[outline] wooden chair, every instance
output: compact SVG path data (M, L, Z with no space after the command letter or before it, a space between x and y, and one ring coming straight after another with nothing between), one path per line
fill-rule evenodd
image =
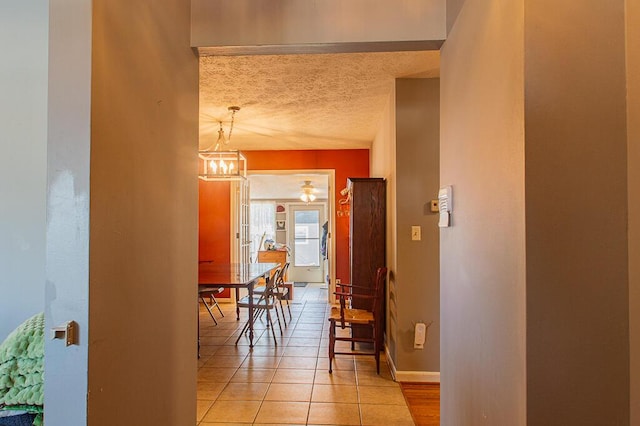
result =
M351 284L339 284L339 290L334 293L338 298L339 306L332 307L328 320L330 321L329 348L329 373L332 373L332 362L336 355L367 355L374 356L376 361L377 373L380 374L380 345L384 328L383 320L384 314L383 310L384 304L384 285L387 274L387 268L382 267L377 269L374 287L360 286ZM355 309L350 306L353 299L361 299L370 301L371 310ZM353 326L360 327L371 327L371 337L353 337ZM336 352L335 347L336 341L344 341L351 342L351 352ZM355 342L373 344L373 351L361 350L355 351ZM343 329L351 328L350 336L336 336L336 329L338 325ZM354 288L364 293L353 293Z
M249 309L253 306L254 313L253 317L255 322L261 314L266 313L267 321L267 329L271 329L275 345L277 343L272 318L270 311L274 308L276 315L281 335L283 334L283 332L278 311L276 307L276 297L274 296L275 278L279 273L281 268L278 268L273 276L266 279L264 289L259 293L253 293L253 305L250 304L250 299L248 295L240 299L237 303L237 308L245 308ZM237 344L241 337L249 330L250 323L248 319L235 343Z

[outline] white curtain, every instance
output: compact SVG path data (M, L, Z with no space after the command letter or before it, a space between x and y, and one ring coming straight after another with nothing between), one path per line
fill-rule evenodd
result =
M272 201L252 201L250 204L250 213L251 217L250 224L251 253L252 261L257 261L258 251L264 248L259 246L262 241L269 239L275 240L275 217L276 203Z

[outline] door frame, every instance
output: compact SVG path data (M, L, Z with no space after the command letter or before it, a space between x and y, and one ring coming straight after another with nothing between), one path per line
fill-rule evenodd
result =
M335 169L293 169L289 170L247 170L248 175L281 175L304 174L328 175L328 185L327 216L325 219L329 221L328 247L329 251L329 281L327 303L334 303L335 299L334 293L335 289L336 269L336 238L335 240L336 225L335 214L336 210Z

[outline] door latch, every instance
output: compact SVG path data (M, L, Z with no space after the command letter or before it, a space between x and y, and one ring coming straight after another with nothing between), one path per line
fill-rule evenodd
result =
M51 337L53 339L64 339L67 346L78 344L78 326L77 322L73 321L67 321L64 325L57 327L52 328L51 331L52 332Z

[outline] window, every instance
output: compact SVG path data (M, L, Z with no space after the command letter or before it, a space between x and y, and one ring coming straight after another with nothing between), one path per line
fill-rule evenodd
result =
M316 267L320 266L320 210L300 210L295 212L295 230L294 241L295 245L294 252L294 266L312 266Z
M271 239L275 241L275 202L269 201L252 201L250 204L250 233L252 260L256 260L258 251L263 249L262 243L267 239Z

